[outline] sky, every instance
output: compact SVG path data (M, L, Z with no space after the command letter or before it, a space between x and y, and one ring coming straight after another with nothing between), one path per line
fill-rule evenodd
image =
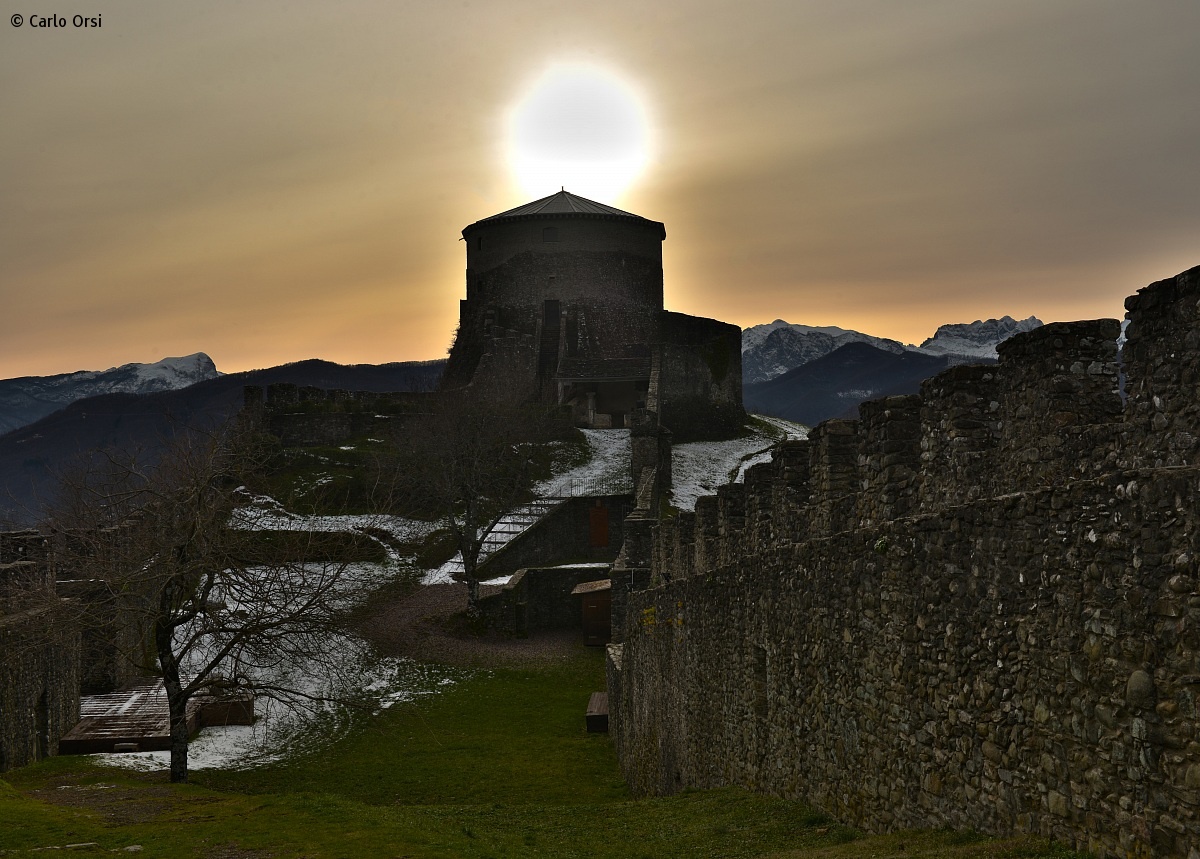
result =
M95 369L205 351L226 373L317 357L346 364L444 357L464 292L463 226L559 189L533 194L513 170L512 123L534 89L563 69L587 68L618 80L637 105L641 173L629 188L604 202L665 223L664 270L667 308L748 326L780 318L920 343L940 324L1007 315L1048 321L1120 316L1125 295L1200 263L1200 8L1196 0L807 0L776 2L503 0L444 2L98 2L87 10L101 26L75 27L71 6L11 7L0 22L0 378ZM55 10L66 26L33 26Z

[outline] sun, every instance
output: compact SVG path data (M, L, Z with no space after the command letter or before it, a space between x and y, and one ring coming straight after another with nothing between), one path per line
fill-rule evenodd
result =
M613 202L643 174L652 157L651 127L642 100L632 86L604 68L576 63L551 66L513 107L508 118L507 159L515 179L525 193L535 197L547 196L563 187L572 192L604 202Z

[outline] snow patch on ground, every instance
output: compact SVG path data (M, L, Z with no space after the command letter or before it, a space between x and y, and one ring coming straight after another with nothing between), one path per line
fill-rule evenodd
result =
M235 509L228 524L234 529L253 530L336 532L377 530L387 534L399 542L419 542L439 527L439 523L382 514L318 515L302 515L289 512L278 501L268 496L247 496L248 505Z
M588 493L590 489L609 485L623 487L615 491L631 491L630 463L631 459L630 434L629 429L582 429L591 450L590 459L582 465L537 484L533 491L540 497L571 497Z
M329 645L339 655L336 664L294 666L277 680L293 682L302 692L342 701L306 702L301 699L283 700L260 698L256 701L256 724L252 726L205 727L189 744L188 769L241 769L264 765L325 746L344 736L365 716L436 693L470 675L466 670L396 658L375 658L366 644L350 637L334 636ZM94 755L97 762L142 771L167 770L170 762L170 751Z
M774 417L757 416L767 427L756 426L750 435L730 440L686 443L673 446L672 454L672 505L682 510L694 510L696 501L700 496L715 494L717 487L728 482L742 482L746 468L758 463L769 461L773 446L784 439L805 439L809 430L802 425Z
M257 698L255 726L207 727L189 743L189 769L253 767L270 763L332 743L349 732L364 716L434 693L468 675L468 671L405 659L377 656L366 642L352 635L335 634L329 638L322 654L303 664L274 665L256 682L299 693ZM246 495L246 505L234 511L229 526L240 529L325 532L350 531L385 533L397 543L418 542L438 527L437 523L386 515L313 516L290 513L271 497ZM331 598L339 603L395 577L412 560L403 558L383 539L388 558L384 563L358 562L344 565L313 563L291 565L291 573L298 576L323 574L337 577L340 584ZM142 770L168 769L170 752L96 755L102 763Z
M347 733L362 716L434 693L468 675L463 670L374 655L366 642L349 635L332 636L327 653L311 665L281 665L269 680L274 685L293 688L322 700L315 704L301 696L257 700L255 725L204 729L189 745L189 768L244 768L265 764L336 741ZM776 418L762 418L749 435L732 441L679 444L673 450L674 505L693 510L697 498L731 479L741 480L747 466L769 459L771 446L786 438L806 438L807 428ZM387 515L318 516L293 514L272 498L246 494L246 503L232 514L230 527L252 530L383 532L399 543L417 542L435 530L439 524ZM583 430L592 452L588 462L535 486L539 497L560 498L600 491L631 491L629 430ZM342 573L347 589L387 580L403 561L389 545L387 562L349 564ZM97 755L104 763L145 770L160 770L169 767L169 752ZM427 571L422 583L452 582L451 576ZM483 584L505 585L512 577L502 575Z

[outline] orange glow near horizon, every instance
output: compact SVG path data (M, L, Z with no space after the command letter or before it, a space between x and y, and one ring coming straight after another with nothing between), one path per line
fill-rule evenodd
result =
M1190 189L1200 186L1200 113L1192 108L1200 82L1193 35L1200 30L1200 4L1170 3L1150 15L1134 4L1054 3L955 4L941 0L790 3L760 0L738 7L624 0L579 5L529 0L469 5L293 2L284 16L275 5L216 0L192 5L109 0L99 31L5 29L0 61L0 112L0 378L96 369L205 351L225 373L318 357L346 364L436 359L445 356L464 293L463 226L558 190L567 190L665 223L664 294L669 309L749 326L775 320L841 327L918 343L941 324L1007 315L1057 320L1120 316L1125 295L1200 263L1200 213Z

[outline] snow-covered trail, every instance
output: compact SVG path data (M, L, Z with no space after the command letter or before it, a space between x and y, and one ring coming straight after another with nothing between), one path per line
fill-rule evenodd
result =
M591 487L604 485L627 486L631 483L630 464L631 459L630 434L629 429L583 429L592 454L587 462L562 474L541 482L535 486L534 491L539 497L570 497L584 493Z
M565 498L594 493L615 494L632 491L630 436L629 429L583 429L591 452L588 461L577 467L536 484L533 491L539 499ZM439 568L427 572L422 580L423 584L452 583L463 568L461 554L457 554ZM503 584L508 580L508 576L490 580L487 584ZM515 530L507 539L515 539L521 533Z
M785 439L802 439L807 437L808 428L776 417L755 416L771 429L756 428L751 434L731 440L683 443L672 447L672 483L671 502L674 507L684 510L694 510L696 501L700 496L714 494L720 485L730 482L742 482L747 467L770 460L772 446Z

